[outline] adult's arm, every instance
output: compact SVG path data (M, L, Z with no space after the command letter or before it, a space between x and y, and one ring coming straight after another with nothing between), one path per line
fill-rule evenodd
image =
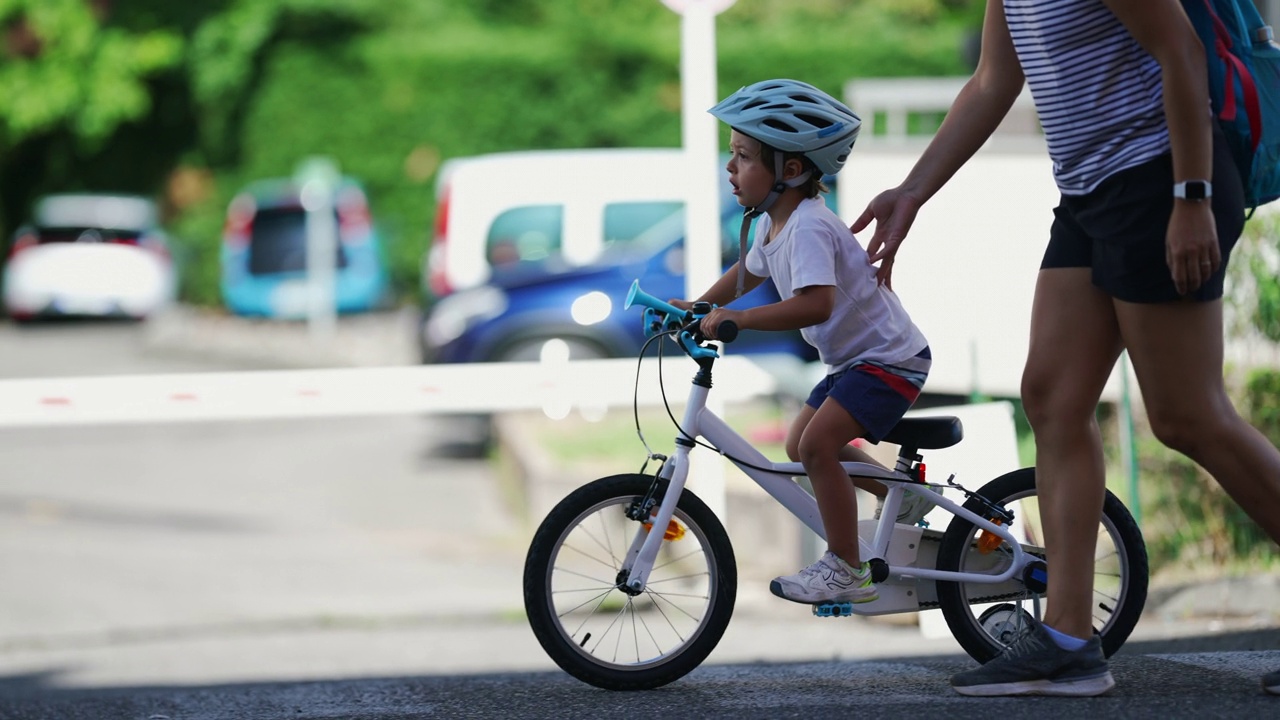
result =
M889 283L893 258L909 230L920 207L935 194L986 141L1006 115L1022 89L1025 79L1016 55L1000 0L989 0L986 7L982 33L980 57L974 73L955 99L936 135L901 184L876 196L850 228L856 233L875 220L876 228L867 248L872 263L884 260L877 274L881 283Z
M1212 179L1213 158L1212 133L1205 51L1178 0L1103 0L1139 44L1160 63L1165 114L1171 142L1174 182ZM1174 201L1166 238L1166 259L1178 292L1185 293L1197 289L1222 263L1210 201L1191 201L1179 199Z

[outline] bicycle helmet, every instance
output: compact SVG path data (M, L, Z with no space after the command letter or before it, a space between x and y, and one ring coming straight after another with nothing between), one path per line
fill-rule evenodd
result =
M843 167L859 133L861 121L846 105L816 87L796 80L777 79L759 82L740 89L709 110L711 114L731 127L777 150L802 153L823 173L836 174Z

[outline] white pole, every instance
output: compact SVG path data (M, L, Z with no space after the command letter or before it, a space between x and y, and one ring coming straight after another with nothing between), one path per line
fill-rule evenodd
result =
M734 0L662 0L666 5L681 14L681 39L682 139L686 165L686 185L685 298L695 298L711 286L721 273L719 162L719 130L716 119L707 112L717 101L715 15L733 4ZM720 518L726 518L726 505L723 464L718 457L703 450L690 455L690 485ZM722 415L723 403L712 397L708 407Z
M721 273L719 162L719 130L716 119L706 111L717 102L715 19L713 9L707 3L694 0L686 8L682 17L681 66L682 104L682 138L688 169L687 238L685 250L686 297L692 298L709 288Z
M335 164L324 158L312 158L304 163L297 174L300 190L300 199L305 211L307 291L307 314L309 335L313 341L324 343L331 341L336 327L336 302L335 293L337 242L337 226L334 210L334 192L340 177Z

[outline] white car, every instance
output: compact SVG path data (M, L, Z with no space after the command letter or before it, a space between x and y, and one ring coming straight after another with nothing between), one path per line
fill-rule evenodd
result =
M8 314L18 321L54 316L93 316L143 319L174 300L176 292L176 273L166 236L159 226L156 204L148 198L127 195L63 194L45 196L36 203L32 224L19 228L15 233L4 270L3 297Z

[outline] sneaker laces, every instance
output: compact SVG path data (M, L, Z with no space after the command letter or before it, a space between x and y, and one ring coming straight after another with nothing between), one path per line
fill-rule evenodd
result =
M1035 634L1033 625L1028 624L1016 631L1016 635L1012 642L1003 650L1002 656L1010 659L1036 652L1045 648L1044 642Z

